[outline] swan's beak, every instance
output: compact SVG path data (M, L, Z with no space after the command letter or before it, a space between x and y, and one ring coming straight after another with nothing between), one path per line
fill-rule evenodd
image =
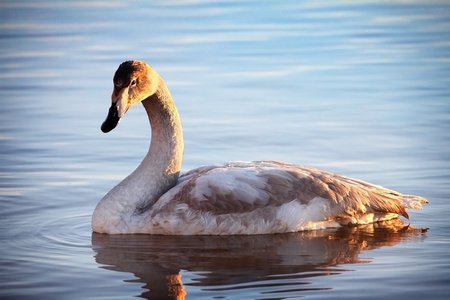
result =
M128 89L124 88L118 92L114 91L112 95L112 103L107 116L101 127L102 132L106 133L114 129L118 124L125 113L126 113L130 106L128 96Z
M118 124L120 120L117 104L118 103L112 103L107 116L104 122L102 123L101 128L102 132L106 133L109 132L115 128Z

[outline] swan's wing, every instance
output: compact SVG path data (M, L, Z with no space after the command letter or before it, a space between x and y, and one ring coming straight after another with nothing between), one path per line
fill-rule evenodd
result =
M160 205L167 204L171 206L180 204L187 205L191 210L203 211L215 215L249 212L261 207L278 206L294 201L307 205L314 199L318 197L326 199L327 207L323 210L328 210L326 214L331 218L354 216L372 212L395 213L408 218L408 215L402 203L402 195L382 187L336 174L320 171L313 168L277 162L238 162L214 166L202 167L191 171L180 177L178 184L160 199Z

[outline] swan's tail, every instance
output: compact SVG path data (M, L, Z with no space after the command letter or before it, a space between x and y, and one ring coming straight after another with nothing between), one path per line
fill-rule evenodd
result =
M413 209L418 210L422 209L422 203L424 203L426 204L430 202L426 199L422 197L413 195L402 195L401 201L402 201L405 208L408 209Z

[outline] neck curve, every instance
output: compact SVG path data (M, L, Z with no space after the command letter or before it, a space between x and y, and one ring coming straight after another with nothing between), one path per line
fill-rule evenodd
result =
M116 233L130 233L137 224L137 219L145 212L151 209L160 196L166 192L176 184L181 167L183 148L183 137L181 124L178 112L167 87L163 80L156 74L152 80L159 80L157 92L141 102L147 113L151 128L151 143L147 154L136 170L111 190L99 203L94 211L92 218L92 227L95 232Z
M181 124L178 112L167 87L163 80L158 76L160 80L157 92L153 95L142 101L142 103L147 113L151 128L151 143L148 153L139 166L130 176L133 175L135 180L142 179L147 186L146 198L142 204L136 208L142 213L149 209L159 198L163 194L175 185L178 178L182 162L183 146L183 136ZM151 187L150 191L147 187Z

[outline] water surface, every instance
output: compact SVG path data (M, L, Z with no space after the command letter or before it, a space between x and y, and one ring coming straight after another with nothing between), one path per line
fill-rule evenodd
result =
M0 258L0 298L13 299L39 298L52 299L126 299L138 296L151 299L184 297L188 299L281 299L292 298L447 299L450 295L449 210L450 184L450 5L445 1L367 1L362 4L351 1L270 1L262 3L247 1L128 1L118 2L88 1L1 1L0 6ZM143 59L155 68L166 81L182 117L185 139L183 171L202 165L235 160L271 159L309 165L369 181L405 193L422 195L432 202L421 211L411 211L410 229L394 223L363 227L258 237L207 237L105 236L91 233L89 216L103 195L136 167L147 151L150 135L145 112L139 105L132 109L112 133L104 135L99 129L109 107L113 73L122 60Z

